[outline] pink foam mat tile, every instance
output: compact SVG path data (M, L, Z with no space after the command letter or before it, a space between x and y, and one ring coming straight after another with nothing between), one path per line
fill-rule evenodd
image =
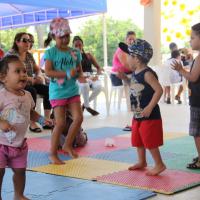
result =
M114 146L111 147L105 146L105 139L95 140L88 141L87 145L85 147L81 148L77 148L77 153L81 156L88 156L95 155L101 153L112 151L123 149L130 147L131 147L131 143L129 138L126 138L114 137L112 138L114 142Z
M172 194L195 186L200 185L200 174L189 173L187 172L175 170L166 170L159 175L157 176L148 176L145 174L146 170L133 170L135 171L123 170L125 171L114 172L114 173L97 177L97 181L107 183L125 186L134 188L143 189L154 191L159 193L168 194Z
M28 138L27 141L29 150L35 151L48 152L50 149L50 140L41 138Z
M109 147L105 146L105 139L93 140L89 140L85 147L75 148L75 149L80 156L86 156L95 155L99 153L101 153L118 150L127 148L131 146L130 139L128 138L113 137L114 145L115 146ZM50 141L49 139L37 138L31 138L27 140L28 144L29 150L35 151L48 152L50 148ZM63 154L63 151L59 151L59 153Z

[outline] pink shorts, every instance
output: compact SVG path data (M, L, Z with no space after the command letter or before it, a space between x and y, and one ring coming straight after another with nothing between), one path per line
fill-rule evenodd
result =
M162 120L158 119L159 120L147 120L141 121L133 120L132 125L132 146L139 147L144 147L148 149L151 149L156 148L162 145L163 145L163 135Z
M76 95L78 96L69 97L71 98L60 99L50 100L50 101L52 108L54 108L58 106L65 106L71 103L80 102L81 102L80 99L80 95Z
M0 168L4 168L8 167L13 168L26 168L27 164L28 147L26 141L25 141L21 147L13 147L5 145L0 144Z

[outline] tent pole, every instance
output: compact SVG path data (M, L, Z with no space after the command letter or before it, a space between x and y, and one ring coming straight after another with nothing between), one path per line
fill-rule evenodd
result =
M103 23L103 45L104 59L104 67L108 65L108 61L107 63L108 59L107 50L107 35L106 20L106 15L107 14L103 13L102 17L103 21L102 19Z

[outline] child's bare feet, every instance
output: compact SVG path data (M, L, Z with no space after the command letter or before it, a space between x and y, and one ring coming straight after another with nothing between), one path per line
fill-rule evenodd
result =
M158 175L166 169L166 167L163 163L161 164L156 166L150 170L149 169L146 173L146 175L150 176L154 176Z
M142 169L146 167L147 165L147 163L146 162L142 163L144 162L139 163L141 162L137 163L134 165L128 168L128 170L133 170Z
M51 164L62 165L60 164L65 164L65 162L59 159L57 155L50 155L49 158L51 162Z
M68 153L71 158L78 158L78 155L75 150L71 147L70 147L63 145L63 148L62 148L64 152Z
M16 196L15 195L14 200L31 200L27 198L28 197L22 196Z

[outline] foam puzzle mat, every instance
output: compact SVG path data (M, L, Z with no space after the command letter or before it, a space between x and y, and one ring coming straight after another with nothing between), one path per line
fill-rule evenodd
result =
M63 197L67 197L67 199L74 200L80 199L83 200L91 200L89 199L102 200L144 200L156 195L154 192L144 190L136 189L101 183L84 180L59 176L52 175L41 173L31 172L27 172L27 178L25 190L25 194L29 199L34 200L55 200L66 199ZM8 200L13 199L14 191L12 181L12 174L11 170L6 170L5 179L6 181L3 182L2 191L2 195L3 199ZM46 187L40 187L44 185ZM39 181L40 184L38 184L38 179Z
M181 171L173 170L166 170L158 176L149 176L145 175L145 170L133 170L135 171L123 170L125 171L121 171L106 175L99 177L97 177L97 181L125 186L133 188L137 188L151 190L160 193L167 194L171 194L190 188L195 186L200 185L200 175L198 174L190 173Z
M116 162L112 161L101 160L97 159L83 157L81 158L65 161L66 164L62 165L55 165L51 164L39 167L35 167L28 170L34 171L51 174L64 176L77 178L90 180L94 180L95 177L119 171L124 170L128 168L129 164Z
M168 170L164 171L161 175L150 180L148 176L144 175L144 172L139 175L139 171L134 171L134 176L131 172L131 176L127 175L130 171L126 170L129 166L137 161L137 154L136 149L131 147L130 139L131 134L121 130L120 128L104 127L105 128L93 129L88 134L92 136L85 147L76 149L80 157L77 159L72 160L68 155L59 153L60 159L64 160L66 164L64 165L55 165L49 164L48 156L50 145L50 137L34 138L29 138L28 141L29 148L28 163L28 170L50 174L63 176L66 178L71 177L88 180L95 180L127 187L150 190L166 194L172 194L192 187L200 184L199 173L200 175L200 170L190 170L186 168L186 164L190 162L195 155L195 146L192 138L188 136L180 137L184 134L176 134L172 133L166 134L165 138L166 140L163 146L160 148L162 157L166 165ZM109 137L113 139L115 144L114 147L105 147L105 138ZM147 150L147 157L148 165L153 165L153 159ZM133 176L138 177L134 183L132 181ZM169 187L164 187L167 183ZM195 173L196 178L193 177Z

